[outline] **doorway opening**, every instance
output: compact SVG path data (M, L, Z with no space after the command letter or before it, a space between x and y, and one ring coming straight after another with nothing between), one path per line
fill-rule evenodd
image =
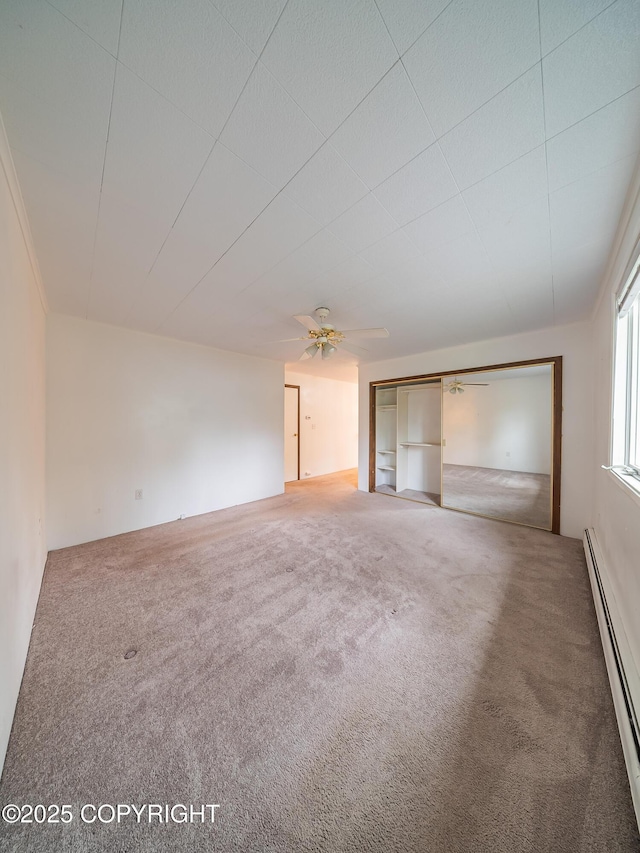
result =
M300 385L285 384L284 419L284 483L300 480Z

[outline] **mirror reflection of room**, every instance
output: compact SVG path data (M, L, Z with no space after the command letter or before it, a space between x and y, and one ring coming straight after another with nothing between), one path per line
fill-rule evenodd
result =
M443 440L442 506L551 530L552 411L553 367L549 363L519 368L464 374L443 379Z

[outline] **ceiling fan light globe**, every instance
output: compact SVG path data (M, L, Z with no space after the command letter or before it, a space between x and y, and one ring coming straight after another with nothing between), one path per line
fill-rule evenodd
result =
M305 349L305 353L309 358L313 358L317 354L319 347L318 343L314 343Z
M322 345L322 358L325 359L330 357L337 351L337 347L330 343L327 342Z

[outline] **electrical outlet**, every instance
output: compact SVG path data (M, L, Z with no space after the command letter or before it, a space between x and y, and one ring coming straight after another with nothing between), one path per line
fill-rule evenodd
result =
M142 500L143 498L143 491L142 489L138 489L136 490L135 491L135 500Z
M508 450L506 453L506 457L508 458L512 455L511 454Z

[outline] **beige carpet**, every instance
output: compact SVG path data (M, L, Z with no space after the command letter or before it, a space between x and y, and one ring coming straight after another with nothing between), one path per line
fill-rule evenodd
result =
M443 495L442 502L444 506L472 512L487 516L530 525L546 529L551 529L551 488L549 475L449 464L443 464Z
M547 533L354 490L352 473L291 484L284 496L50 554L0 793L0 803L71 803L76 817L70 825L3 826L0 848L7 851L173 851L317 851L359 853L596 853L639 850L637 836L580 542ZM215 825L82 824L78 814L80 805L219 803Z

